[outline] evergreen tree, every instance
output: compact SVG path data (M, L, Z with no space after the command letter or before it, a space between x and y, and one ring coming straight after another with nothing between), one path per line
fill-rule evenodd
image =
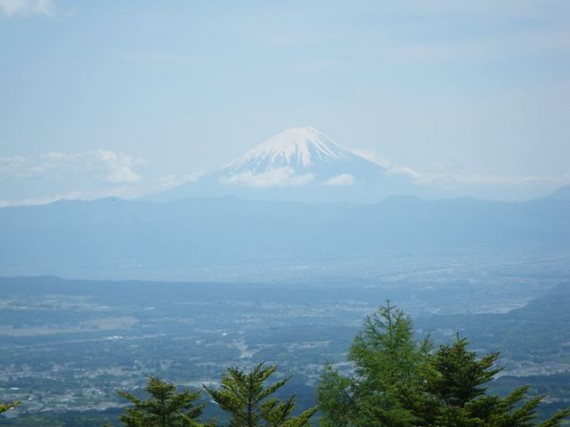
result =
M317 385L317 396L318 406L323 415L320 421L321 425L328 427L338 427L353 426L358 413L355 396L355 390L356 386L353 378L343 376L329 364L325 366L324 372L321 376Z
M142 400L129 393L120 391L118 394L132 403L132 406L126 408L124 414L120 416L121 422L128 427L194 427L203 426L196 419L202 414L203 406L194 404L200 395L200 391L192 392L187 390L177 393L175 385L155 377L150 377L145 389L150 397L146 400Z
M295 395L290 397L284 401L271 396L287 382L289 378L278 381L270 385L264 384L276 370L277 366L266 366L261 362L252 369L248 374L236 368L229 368L222 378L221 385L218 390L205 386L204 387L221 409L230 415L230 427L302 427L309 426L311 417L316 413L316 408L310 409L297 416L292 415L295 408Z
M423 414L426 426L438 425L452 427L530 427L534 426L549 427L559 426L564 418L570 416L570 409L563 411L541 424L536 424L536 408L542 400L541 395L527 400L528 386L518 388L504 398L487 394L487 385L502 368L495 366L500 353L493 353L477 358L476 352L467 350L468 342L466 338L456 340L452 345L441 345L432 358L425 374L425 395L435 410L429 415Z
M429 339L418 341L413 338L413 322L404 312L387 302L385 306L379 308L373 315L366 317L363 328L355 338L349 352L349 360L355 364L355 376L351 378L343 376L329 367L325 369L317 388L317 399L323 414L321 424L328 427L353 426L414 426L416 417L413 410L417 405L421 384L420 370L427 362L432 345Z
M562 411L539 425L536 421L536 408L542 400L542 396L527 398L529 387L520 387L505 397L487 394L487 385L501 370L496 364L500 353L492 353L478 358L476 352L467 350L468 340L458 339L450 345L441 345L433 354L430 340L416 341L413 337L413 325L409 317L388 303L372 316L366 318L363 330L357 334L349 352L349 359L355 365L355 376L344 377L330 367L326 366L317 388L318 404L323 413L321 421L322 427L349 427L372 426L407 427L415 426L434 427L558 427L570 414L570 409Z

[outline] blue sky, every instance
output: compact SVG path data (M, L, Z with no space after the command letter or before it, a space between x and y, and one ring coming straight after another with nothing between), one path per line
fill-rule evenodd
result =
M419 172L428 182L454 190L449 194L510 199L534 196L570 184L570 6L568 0L394 1L157 1L0 0L0 206L47 201L63 197L91 198L112 195L131 197L167 187L220 167L257 144L290 126L312 126L347 148L358 149Z

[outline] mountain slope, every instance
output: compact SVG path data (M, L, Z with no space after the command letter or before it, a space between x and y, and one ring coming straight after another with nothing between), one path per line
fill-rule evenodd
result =
M195 182L189 183L155 196L150 199L164 201L192 197L215 197L230 195L252 199L302 201L342 201L375 202L389 195L404 194L419 194L418 186L413 183L409 175L393 171L352 151L342 147L310 126L288 129L262 143L227 165Z
M378 177L387 172L383 167L348 150L341 147L333 141L311 127L288 129L264 142L248 152L243 156L213 174L225 183L237 183L260 187L298 185L317 183L321 185L353 185L357 179L365 181Z
M308 168L320 161L332 163L341 159L347 159L354 155L351 152L342 148L328 138L311 127L288 129L273 137L246 153L243 157L230 164L226 169L239 172L243 167L264 170L281 167L295 167Z

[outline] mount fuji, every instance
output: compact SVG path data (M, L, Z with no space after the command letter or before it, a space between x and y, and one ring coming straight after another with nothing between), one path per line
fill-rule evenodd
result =
M413 177L409 174L380 164L341 146L312 127L299 127L286 130L260 144L225 166L195 182L187 183L153 197L156 200L169 200L193 197L205 197L236 196L251 199L304 201L344 201L373 202L391 195L418 194L418 185L413 183Z
M288 129L273 137L254 148L244 155L215 173L221 183L248 186L260 188L267 187L278 187L301 186L311 184L330 186L349 186L354 184L359 180L367 180L372 175L377 175L385 172L381 166L340 146L313 128L305 127Z

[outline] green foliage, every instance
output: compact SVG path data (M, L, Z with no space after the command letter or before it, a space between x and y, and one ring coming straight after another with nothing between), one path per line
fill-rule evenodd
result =
M529 386L519 387L505 397L487 394L485 384L489 383L501 369L495 366L499 353L493 353L477 358L476 352L466 350L469 342L465 338L456 340L450 345L441 345L431 358L425 377L424 399L428 399L435 410L423 418L426 426L439 425L453 427L530 427L534 426L553 427L561 425L562 420L570 415L570 409L562 411L542 424L536 424L536 410L543 398L540 396L527 399Z
M487 389L483 385L491 381L494 376L503 369L494 367L500 353L492 353L477 360L476 352L467 351L468 340L464 339L458 339L451 345L441 345L430 362L432 376L428 378L427 391L438 395L446 405L459 406L463 407L468 402L484 394Z
M297 416L292 415L295 408L295 395L291 396L284 401L271 396L287 382L288 378L266 385L265 383L276 370L277 366L266 366L261 363L254 367L252 371L246 373L236 368L229 368L223 376L218 390L205 386L204 387L221 409L230 414L230 427L301 427L308 426L311 418L316 411L316 407L309 409Z
M505 397L488 394L486 385L502 370L496 364L500 353L492 353L478 358L477 353L468 349L468 340L459 338L449 345L443 344L434 352L430 340L416 341L413 337L413 325L409 317L388 303L371 316L366 318L363 329L355 338L349 352L349 359L355 365L355 376L345 377L327 365L317 388L317 397L323 416L321 423L324 427L386 426L395 427L427 426L450 427L558 427L570 414L570 408L562 411L541 424L536 424L536 409L542 400L542 396L527 398L529 386L518 387Z
M355 383L353 379L343 376L330 365L326 365L324 371L317 385L317 392L319 408L324 414L320 421L322 425L328 427L339 427L352 425L350 421L356 418Z
M354 363L356 376L352 377L344 377L330 367L326 368L317 387L317 399L323 414L321 424L326 427L383 425L392 426L413 426L415 418L414 409L421 384L420 370L426 363L432 345L429 339L418 341L413 338L413 322L405 313L388 303L366 319L362 331L357 334L349 351L349 360Z
M6 402L0 403L0 413L2 413L15 407L19 405L21 403L18 401L14 401L12 402Z
M119 418L126 427L193 427L202 426L196 419L202 414L203 406L194 404L200 395L200 391L192 392L186 390L177 393L175 385L155 377L150 377L145 390L151 397L146 400L142 400L129 393L120 391L118 394L132 403L132 406L126 408L124 414Z

